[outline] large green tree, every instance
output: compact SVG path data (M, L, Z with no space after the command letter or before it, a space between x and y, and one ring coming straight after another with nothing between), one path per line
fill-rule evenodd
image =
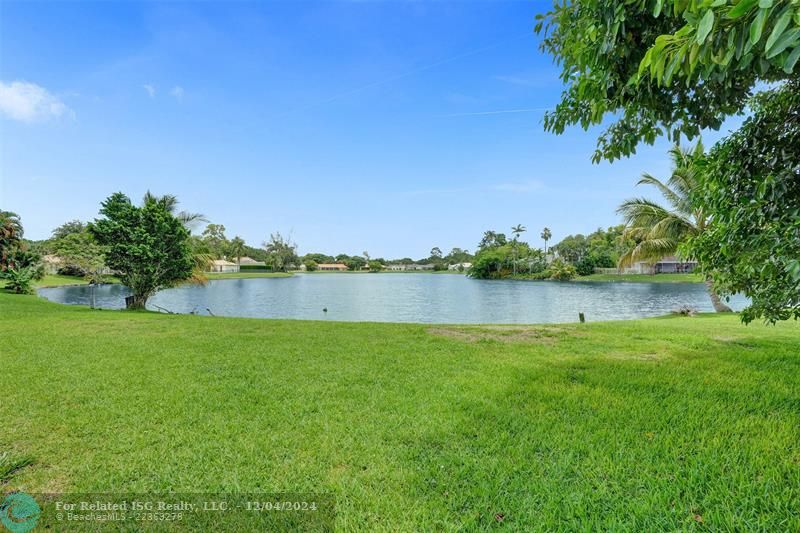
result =
M710 221L708 212L693 203L691 196L701 189L703 168L702 163L704 154L702 144L698 143L693 151L685 151L675 146L670 152L673 162L673 170L668 180L664 182L649 174L644 174L638 184L654 186L667 202L668 207L643 197L630 199L622 203L618 209L626 224L625 235L638 243L620 258L619 267L626 267L637 261L656 262L664 256L679 254L683 244L693 237L704 234L708 229ZM712 279L710 277L706 283L714 308L718 312L731 312L730 308L721 301Z
M89 224L89 230L98 243L106 247L105 259L108 266L118 272L121 282L131 290L132 294L126 302L127 307L133 309L143 309L149 298L159 290L173 286L191 278L194 265L194 261L189 241L189 233L182 220L175 216L163 201L145 201L141 207L134 205L128 197L121 193L115 193L102 203L100 211L102 217Z
M274 271L286 271L293 265L299 262L296 251L298 246L289 238L281 235L280 231L270 235L269 240L263 243L267 255L266 260L266 265Z
M713 211L715 220L707 232L692 239L691 250L720 289L727 293L741 292L750 298L752 304L741 314L746 323L758 317L773 321L800 317L800 82L793 82L763 93L754 100L752 114L740 129L711 151L708 171L704 173L703 186L695 193L695 202Z
M104 248L98 244L84 224L84 231L69 233L62 233L62 237L55 239L52 244L53 251L64 261L64 266L76 274L85 276L91 282L102 282L102 273L104 269Z
M632 154L640 142L652 143L664 133L677 142L681 135L692 138L705 128L718 129L725 117L743 111L753 88L760 81L772 82L784 79L797 79L800 50L800 0L584 0L562 1L558 0L550 12L540 16L535 30L544 34L541 47L559 62L565 90L555 110L546 114L544 122L546 130L561 134L567 126L579 125L585 129L600 124L610 115L614 121L600 137L593 160L615 159Z

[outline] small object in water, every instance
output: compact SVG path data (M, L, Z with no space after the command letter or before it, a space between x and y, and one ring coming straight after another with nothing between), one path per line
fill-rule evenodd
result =
M584 323L585 321L585 316L583 312L579 312L579 317L580 323Z
M327 313L328 310L326 306L324 309L323 307L323 312L326 313Z

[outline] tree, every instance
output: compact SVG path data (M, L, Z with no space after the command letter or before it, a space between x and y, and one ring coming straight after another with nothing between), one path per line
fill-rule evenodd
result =
M53 245L54 252L64 261L64 266L79 275L86 276L91 283L102 282L102 272L105 266L103 257L105 250L96 241L92 235L87 231L72 233L62 233L63 237L56 239Z
M703 234L709 226L710 218L708 214L702 207L693 204L691 195L699 191L702 181L703 146L699 142L693 151L685 151L676 145L670 152L674 167L671 176L666 183L648 174L644 174L638 185L649 185L655 187L669 204L670 208L663 207L659 204L645 198L635 198L627 200L617 209L626 222L625 234L637 240L637 244L621 257L619 263L620 268L628 266L637 261L659 261L663 256L679 254L681 245L693 237ZM721 300L710 277L706 283L714 308L718 312L728 312L732 311Z
M352 256L344 262L348 268L348 270L355 271L361 270L363 267L367 265L367 261L363 257L357 256Z
M84 234L87 230L87 224L77 219L75 219L64 223L52 231L51 238L55 240L62 239L73 234Z
M542 231L541 235L540 236L543 240L545 244L544 248L544 252L546 256L547 254L547 244L550 239L551 239L552 235L551 231L549 228L545 227Z
M0 209L0 272L4 271L13 266L11 263L11 255L20 245L22 241L23 229L19 215L18 214Z
M172 214L168 206L162 202L150 200L140 207L133 205L129 198L121 193L115 193L101 204L100 213L102 217L89 224L89 231L99 244L107 247L105 255L107 265L118 272L121 282L131 290L132 296L125 301L128 309L143 309L149 298L159 290L171 287L191 277L194 263L189 242L189 233L182 220Z
M202 233L202 237L215 259L223 258L229 246L228 240L225 234L225 225L209 223L203 231Z
M7 279L6 288L18 293L30 293L32 280L41 279L44 275L44 270L40 262L40 255L30 249L27 243L22 239L24 232L20 217L16 213L0 210L0 277Z
M157 204L163 208L169 213L173 215L191 232L192 228L198 223L207 221L203 214L184 211L177 211L178 201L176 196L172 195L168 195L158 196L153 194L148 190L143 197L143 204L145 205L153 203Z
M285 272L294 264L298 261L296 250L296 244L292 242L290 238L284 238L279 231L270 235L270 238L263 245L267 253L266 264L274 271L278 271Z
M483 237L479 243L478 248L481 249L496 247L501 246L506 244L507 240L505 234L496 232L491 230L487 230L489 231L485 231Z
M326 254L320 253L309 253L302 257L304 261L313 261L318 264L323 263L331 263L335 261L334 257Z
M516 276L517 258L518 260L517 250L517 245L519 237L523 232L527 231L527 228L521 224L512 227L511 230L514 236L512 241L512 245L514 253L513 266L513 272Z
M143 198L143 205L153 204L159 206L178 219L184 226L190 234L195 226L202 222L207 222L206 217L199 213L194 213L186 211L178 211L178 201L176 196L172 195L157 196L147 191ZM199 284L205 284L207 280L206 272L210 269L211 262L214 258L214 252L197 239L190 239L190 246L192 250L194 265L191 278L188 281Z
M706 128L718 129L727 116L741 112L757 83L796 78L800 53L800 12L796 0L757 0L689 2L685 0L657 0L620 2L612 0L577 1L555 3L551 11L538 17L536 31L545 35L540 48L552 54L561 67L561 78L565 86L560 103L544 119L545 130L560 134L569 126L578 124L585 129L601 124L607 115L613 115L616 121L600 136L593 160L612 160L633 154L641 141L650 144L665 133L676 143L682 134L691 140Z
M440 248L438 247L433 247L430 252L430 258L434 260L438 260L442 258L442 252Z
M589 244L585 236L581 234L567 236L557 244L551 248L558 253L559 257L568 262L574 264L582 260L589 252Z
M715 147L709 155L709 167L703 175L702 187L694 195L695 205L703 206L714 213L713 222L707 231L693 238L687 249L697 258L703 271L713 279L716 286L726 294L744 293L752 302L741 314L745 323L760 317L772 322L800 316L800 81L794 81L756 96L751 106L753 112L740 129Z
M237 265L241 257L245 254L245 250L246 244L244 240L240 237L236 236L229 242L228 246L227 253L230 258L235 258Z
M311 259L307 259L304 263L306 270L310 272L315 271L318 269L318 263Z
M370 260L368 263L368 267L371 273L372 272L378 272L382 270L383 269L383 265L380 261L374 260Z
M458 264L471 261L473 257L468 250L462 249L455 246L444 258L445 263L450 264Z

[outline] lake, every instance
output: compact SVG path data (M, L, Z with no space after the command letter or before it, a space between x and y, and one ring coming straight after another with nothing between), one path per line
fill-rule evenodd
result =
M693 283L632 283L474 280L462 275L399 274L300 274L291 277L214 280L205 286L189 285L162 291L149 300L148 308L154 310L164 309L174 312L208 314L243 317L351 321L446 323L552 323L577 321L579 312L584 312L588 321L627 319L664 315L685 304L701 311L713 311L704 285ZM59 303L89 305L91 290L87 285L40 289L40 296ZM95 300L98 307L121 309L128 289L120 285L96 286ZM737 296L728 304L735 310L741 310L747 303L746 298Z

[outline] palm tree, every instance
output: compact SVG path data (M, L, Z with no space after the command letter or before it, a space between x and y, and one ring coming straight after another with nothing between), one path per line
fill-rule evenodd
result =
M236 236L231 240L228 248L228 252L231 258L235 258L238 265L241 257L244 255L246 243L240 236Z
M656 262L666 255L678 255L680 244L690 238L703 233L708 227L711 217L702 208L691 204L691 194L700 187L701 162L704 152L703 145L699 142L693 151L686 151L677 146L673 147L670 151L673 167L672 174L666 183L645 172L637 185L650 185L657 188L670 207L666 207L645 198L635 198L624 201L616 211L624 217L626 225L624 236L635 240L638 243L619 259L619 268L627 267L638 261ZM718 312L731 312L730 308L722 302L710 279L706 279L706 284L714 309Z
M169 195L158 196L153 194L148 190L143 197L143 204L155 203L161 205L170 213L178 219L190 233L194 226L202 222L208 222L204 215L197 213L192 213L185 211L181 211L176 213L178 204L177 196ZM208 253L200 251L194 251L193 256L195 264L193 270L192 275L188 280L193 283L204 284L209 280L205 274L214 258Z
M12 249L16 247L22 237L23 231L22 225L19 217L16 213L8 211L0 210L0 270L5 270Z
M178 203L177 197L173 195L167 195L159 196L152 194L148 189L143 198L143 204L154 203L160 204L170 213L180 220L187 229L191 230L197 223L208 222L203 214L196 213L192 213L185 211L176 212Z
M550 239L552 236L551 230L549 228L545 227L542 232L540 236L544 241L545 245L544 249L545 257L547 254L547 244Z
M516 275L517 257L517 247L518 237L528 229L524 226L520 224L512 227L511 230L514 236L513 243L514 256L513 271L514 275Z

